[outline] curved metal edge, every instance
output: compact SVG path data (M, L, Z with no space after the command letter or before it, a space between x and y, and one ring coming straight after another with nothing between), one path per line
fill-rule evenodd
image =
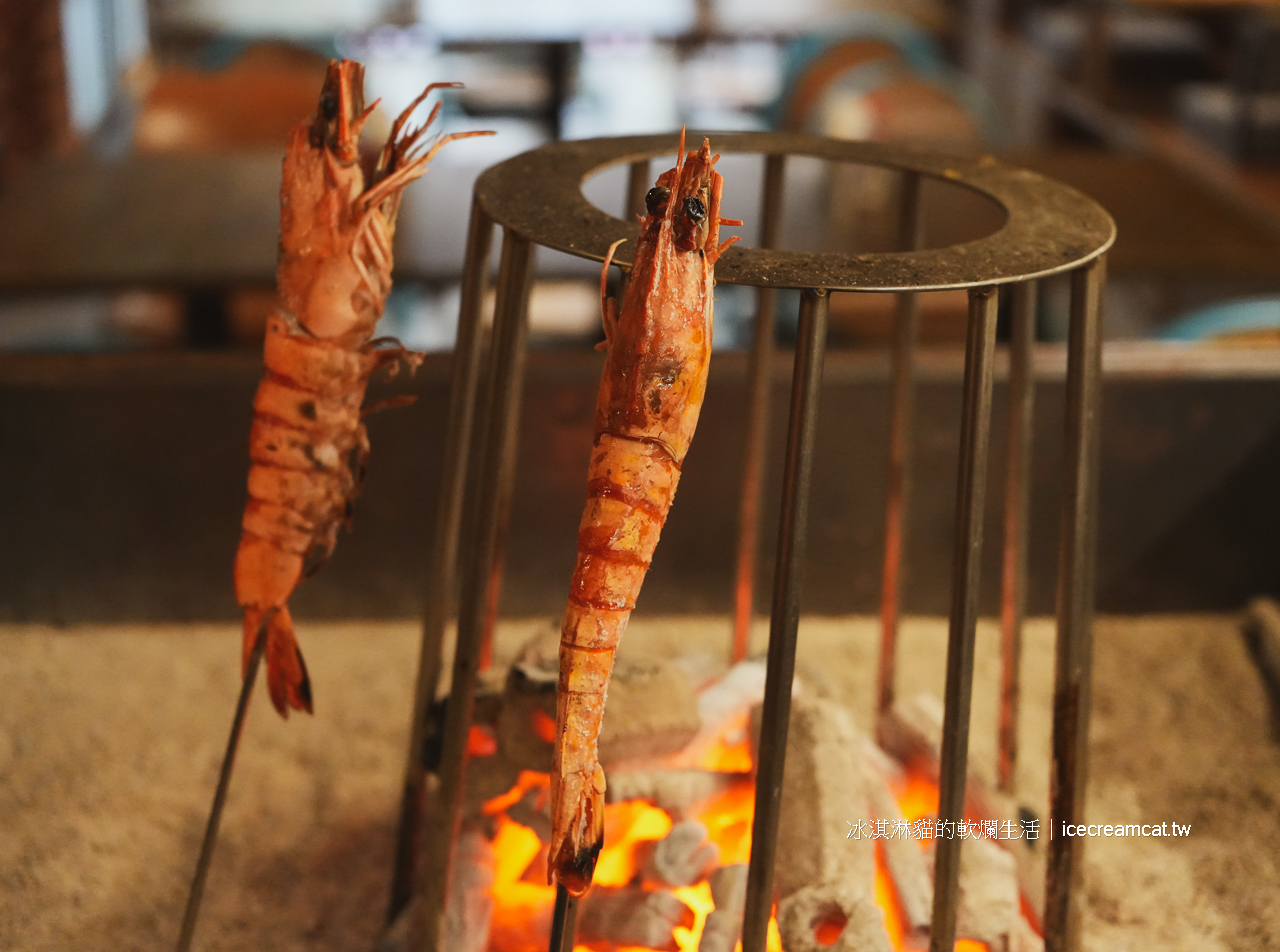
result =
M867 292L947 290L1026 281L1072 270L1104 253L1115 242L1115 224L1105 209L1082 193L1037 173L1008 166L991 157L963 158L915 151L877 143L848 141L791 133L723 133L689 129L686 142L695 143L708 136L719 153L802 156L909 171L969 189L997 203L1006 213L1006 222L996 232L974 241L937 249L857 255L771 250L733 245L716 264L717 282L779 288L813 288ZM496 221L539 244L582 257L603 261L606 247L619 239L635 239L635 225L611 216L590 203L582 193L582 183L593 174L615 165L674 154L679 134L564 141L540 147L493 166L478 178L475 191L486 212ZM629 269L631 261L614 256L616 264Z

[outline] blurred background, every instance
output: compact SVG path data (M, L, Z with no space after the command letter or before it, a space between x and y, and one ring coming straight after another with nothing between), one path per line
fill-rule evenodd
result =
M397 615L416 613L430 525L471 185L488 166L550 140L677 130L796 130L1002 159L1063 180L1102 202L1119 224L1104 309L1109 363L1100 592L1110 609L1224 608L1280 586L1273 491L1280 444L1280 17L1266 0L672 0L625 4L598 0L76 0L38 4L0 0L0 491L0 619L19 620L234 617L229 572L243 499L244 445L265 320L274 304L280 160L290 126L312 113L328 58L345 55L367 64L367 99L383 100L368 135L383 138L394 115L432 80L466 83L445 96L441 130L495 129L497 135L449 144L406 197L397 234L395 287L380 330L437 355L411 385L419 405L372 421L376 459L355 535L340 545L328 587L304 586L302 613ZM530 425L509 555L511 612L552 611L569 572L601 336L593 264L540 249L531 306ZM822 610L873 610L879 584L891 298L843 293L833 299L828 401L830 518L817 540L811 599ZM717 381L706 418L719 434L681 495L699 515L673 538L669 572L656 568L651 605L678 610L727 608L732 558L736 473L754 292L722 285L717 300ZM944 611L965 295L939 292L923 296L920 459L909 610ZM800 160L788 164L783 248L890 250L897 185L885 172ZM1036 324L1046 378L1038 423L1033 609L1051 609L1060 383L1055 345L1065 337L1067 287L1044 281ZM967 241L1000 227L1000 212L959 189L938 184L928 195L927 244ZM725 158L726 214L744 219L744 241L754 241L762 169L754 158ZM587 196L620 215L626 174L619 168L587 182ZM784 346L794 334L795 302L782 300L778 336Z

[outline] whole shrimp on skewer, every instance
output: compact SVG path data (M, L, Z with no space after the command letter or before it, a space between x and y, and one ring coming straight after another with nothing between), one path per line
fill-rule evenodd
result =
M357 148L361 130L375 106L363 107L363 66L350 60L330 61L316 116L293 128L283 165L280 257L278 269L279 307L268 321L264 351L266 369L255 398L250 443L249 496L234 570L237 601L245 609L243 655L246 668L261 624L269 615L266 650L268 690L274 707L285 717L291 708L312 712L311 686L285 602L302 576L316 570L333 550L339 525L348 521L366 468L369 446L361 409L369 377L379 368L416 367L423 357L391 339L370 340L391 286L392 240L403 188L423 174L436 151L450 139L491 133L471 132L439 137L423 153L418 141L439 112L439 103L421 128L407 130L409 115L433 89L460 85L448 83L430 85L395 121L389 139L366 180Z
M600 277L607 355L597 403L594 446L588 473L588 497L579 529L578 555L561 635L556 744L551 778L553 827L548 860L549 875L575 896L588 890L603 839L604 773L597 760L597 743L615 651L626 626L667 515L704 398L712 342L714 265L718 257L736 238L719 245L719 225L742 223L719 218L723 180L715 170L708 140L685 157L683 132L676 167L662 174L646 197L646 212L621 313L605 295L605 278L616 244L610 248Z

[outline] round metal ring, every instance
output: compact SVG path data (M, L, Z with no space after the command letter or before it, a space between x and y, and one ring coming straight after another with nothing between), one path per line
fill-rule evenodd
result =
M1032 172L1005 165L992 158L964 159L882 145L789 133L721 133L689 130L686 141L695 146L707 135L720 153L805 156L914 172L972 189L1001 205L1008 218L999 230L975 241L923 251L866 254L816 253L732 246L715 265L717 282L765 287L866 291L943 290L1025 281L1073 269L1105 252L1115 240L1115 223L1100 205L1075 190ZM476 193L486 213L496 222L536 243L579 256L602 260L609 245L619 239L634 239L636 227L597 208L584 197L581 183L603 168L674 154L676 135L656 135L556 142L524 153L490 168L477 180ZM631 265L625 244L614 259L622 268Z

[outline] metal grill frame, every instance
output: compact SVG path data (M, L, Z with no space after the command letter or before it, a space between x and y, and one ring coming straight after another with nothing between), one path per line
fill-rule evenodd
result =
M800 587L830 291L899 292L893 344L891 425L878 701L881 712L891 706L911 466L912 398L919 290L966 289L969 301L940 777L939 820L959 821L963 814L999 285L1013 285L1009 446L1005 491L1000 784L1010 791L1016 755L1017 674L1026 584L1026 524L1033 376L1030 365L1037 279L1069 271L1071 276L1052 749L1050 823L1082 820L1086 776L1096 535L1101 348L1100 299L1115 225L1100 205L1062 184L988 158L964 159L798 134L688 132L689 142L709 135L718 152L764 155L760 247L732 246L717 263L716 281L759 288L740 517L732 656L743 658L752 609L776 288L803 291L791 391L743 941L743 952L764 952L773 893L773 871L800 606ZM452 847L459 831L468 735L479 668L495 623L503 543L511 501L526 349L526 315L535 243L598 261L618 238L634 238L635 225L601 212L582 195L582 182L607 167L628 164L627 215L642 211L652 159L673 154L674 134L556 142L487 169L474 186L443 466L390 911L392 919L417 895L412 947L439 952ZM859 255L776 250L786 157L801 156L894 169L902 174L898 252ZM928 176L971 189L998 203L1008 216L999 231L973 242L922 250L920 181ZM1049 838L1044 923L1046 952L1079 948L1078 887L1082 842L1074 837ZM961 840L948 837L937 844L931 951L950 952L954 944ZM452 679L441 731L434 699L455 585L461 583ZM486 350L481 311L495 224L503 228L493 331ZM557 895L551 952L572 948L574 905L561 888Z

